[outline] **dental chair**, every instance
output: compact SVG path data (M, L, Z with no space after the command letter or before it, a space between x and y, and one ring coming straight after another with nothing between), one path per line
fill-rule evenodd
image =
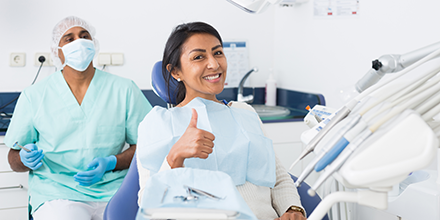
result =
M140 188L139 183L139 177L137 168L136 155L134 155L128 172L123 182L118 190L108 203L108 204L104 212L104 220L134 220L136 216L139 207L137 203L138 199L138 192ZM158 61L153 67L152 76L152 87L155 93L165 101L170 106L175 105L175 99L168 99L168 90L167 92L165 81L162 75L162 61ZM321 198L317 195L311 197L307 192L311 187L305 182L297 189L301 199L301 202L307 214L310 215L316 207L321 201ZM171 94L177 87L177 80L176 83L171 86ZM290 174L291 178L295 181L298 178ZM330 220L326 214L322 220Z

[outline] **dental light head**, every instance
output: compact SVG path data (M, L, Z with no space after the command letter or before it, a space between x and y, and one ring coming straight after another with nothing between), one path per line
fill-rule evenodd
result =
M245 11L249 13L260 13L264 11L269 5L274 4L275 4L281 1L282 0L226 0L229 2L240 8Z

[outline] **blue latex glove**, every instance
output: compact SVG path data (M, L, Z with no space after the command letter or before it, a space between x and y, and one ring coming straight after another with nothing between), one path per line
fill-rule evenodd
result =
M101 180L101 179L105 173L105 172L113 170L115 168L117 160L115 156L113 155L112 155L107 157L103 158L102 157L96 158L89 164L88 163L88 168L92 170L87 171L79 172L75 175L74 176L74 180L80 183L78 184L84 186L89 186Z
M19 153L21 161L24 165L32 170L35 170L42 166L42 164L41 160L43 159L44 155L42 149L38 150L38 147L34 144L28 144L24 146L24 147L32 151L29 152L23 149L21 149Z

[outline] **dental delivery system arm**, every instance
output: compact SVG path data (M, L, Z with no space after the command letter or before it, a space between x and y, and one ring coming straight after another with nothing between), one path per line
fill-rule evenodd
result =
M338 122L342 120L350 114L352 109L364 98L380 89L389 83L408 73L409 72L422 64L430 60L440 56L440 42L433 44L425 47L403 55L393 55L391 56L399 59L393 63L394 68L390 68L391 59L388 59L386 63L384 58L380 63L375 65L382 65L378 70L382 69L381 73L380 73L374 69L370 70L357 84L365 85L362 92L352 100L350 101L326 119L317 125L317 129L319 131L311 141L307 145L300 155L292 164L289 169L290 170L302 159L314 150L315 147L322 139ZM393 77L386 80L380 83L375 84L381 78L380 74L384 75L386 73L396 72L397 70L399 73ZM298 186L308 174L305 174L304 177L298 177Z
M301 175L295 185L300 185L312 170L321 170L329 164L329 167L312 188L310 194L314 194L314 192L324 180L336 171L341 170L339 175L343 176L342 181L352 187L369 188L367 192L347 193L336 193L323 201L312 214L309 219L314 220L320 219L334 202L349 201L382 209L386 209L386 192L390 190L391 186L403 180L408 174L429 164L438 146L438 140L430 127L426 123L433 114L425 117L427 109L435 110L435 114L439 113L440 108L437 109L440 92L439 77L435 77L440 72L440 66L432 71L417 77L418 79L400 86L392 82L429 60L440 56L440 42L401 56L397 55L391 55L397 60L392 66L394 67L382 72L388 73L398 71L396 75L384 81L373 86L381 77L365 77L360 81L375 81L367 89L341 108L337 114L326 125L322 123L322 130L314 137L320 140L311 140L305 151L300 155L300 159L313 150L316 145L334 125L347 116L359 101L370 95L379 100L366 108L362 108L359 116L363 115L374 107L386 100L388 96L394 96L393 100L388 109L392 110L372 125L369 129L368 137L383 124L408 109L417 110L413 117L406 116L398 120L399 125L388 126L386 135L369 144L369 148L350 160L347 160L362 141L357 140L364 135L354 135L352 144L345 150L337 146L326 150L330 152L335 148L339 148L338 152L331 156L331 160L323 160L323 152L317 156ZM354 131L356 127L349 123L342 129ZM383 159L382 163L371 164L371 158L378 160ZM359 121L358 117L353 117L354 125ZM401 157L399 160L395 159L389 162L390 157ZM413 140L425 135L429 135L419 139L415 142L409 143ZM373 205L374 201L380 201L380 206ZM417 123L421 127L414 129ZM342 117L335 117L342 112ZM401 125L404 120L406 126ZM408 151L415 151L405 155ZM342 157L337 156L342 152ZM372 119L371 114L368 121ZM379 115L374 113L374 117ZM309 146L312 142L313 146Z
M407 67L429 54L440 48L440 42L438 42L427 46L408 53L402 55L394 54L389 54L381 56L379 59L372 61L372 67L356 84L356 91L361 92L378 82L385 74L397 72Z

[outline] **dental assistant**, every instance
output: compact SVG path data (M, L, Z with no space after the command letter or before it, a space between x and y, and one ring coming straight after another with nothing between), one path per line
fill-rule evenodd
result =
M72 16L60 21L53 29L51 50L54 63L61 69L37 83L23 90L18 100L5 137L5 144L11 148L7 157L11 167L15 172L29 172L29 194L34 220L46 219L102 219L106 204L120 186L136 149L138 125L152 107L140 90L133 81L95 69L92 61L98 49L94 28L82 19ZM15 141L32 151L27 151L14 146ZM128 149L122 151L125 144L129 145Z
M301 220L305 219L305 213L301 205L299 196L290 176L275 156L271 140L265 137L261 127L261 121L253 108L245 103L234 102L226 103L217 99L216 95L223 91L227 72L227 61L223 49L222 39L216 29L210 25L202 22L192 22L177 26L169 37L165 47L162 62L163 75L169 86L174 79L178 85L176 94L171 93L168 87L169 95L175 95L177 104L175 108L168 109L156 107L146 116L139 126L137 157L141 189L138 195L141 201L145 188L145 184L151 175L165 170L186 167L191 168L221 171L229 175L234 182L237 189L247 204L258 219ZM148 127L152 123L157 124L154 128Z

